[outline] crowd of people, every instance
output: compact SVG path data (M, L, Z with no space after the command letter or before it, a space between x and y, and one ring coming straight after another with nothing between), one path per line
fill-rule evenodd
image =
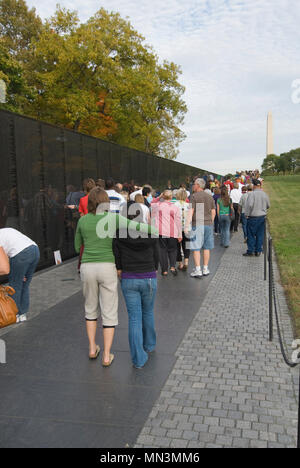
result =
M175 188L169 180L164 190L159 191L148 185L138 187L128 183L119 183L110 178L106 180L89 178L84 181L82 192L70 189L66 201L69 210L79 213L80 218L76 226L75 249L80 256L79 267L85 301L85 317L90 359L98 359L100 348L96 341L97 324L101 313L104 345L102 356L102 366L109 367L115 358L111 351L118 319L118 285L120 280L129 318L129 342L132 361L135 368L143 368L156 345L156 336L154 314L158 270L164 278L170 275L175 277L188 270L191 255L195 266L190 273L191 278L200 278L210 275L209 265L211 252L214 248L216 239L220 238L220 244L225 248L230 247L231 237L242 227L247 250L243 255L249 257L260 256L263 249L265 221L270 202L262 187L263 182L258 173L249 171L235 174L222 180L211 176L197 176L191 181ZM18 321L24 323L29 307L29 286L39 260L39 250L37 244L14 228L1 228L0 233L0 274L9 274L9 284L16 290L14 298L19 310Z

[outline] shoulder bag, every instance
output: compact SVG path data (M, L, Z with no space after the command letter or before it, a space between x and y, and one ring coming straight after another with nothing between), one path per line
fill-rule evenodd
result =
M0 285L0 329L16 323L16 317L18 313L18 309L16 304L14 300L9 296L15 295L15 290L9 286L4 286Z

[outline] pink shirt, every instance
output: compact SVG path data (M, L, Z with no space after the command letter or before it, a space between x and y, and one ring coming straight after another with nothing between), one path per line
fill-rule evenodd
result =
M182 232L181 213L179 207L168 201L155 201L151 206L152 221L157 229L159 230L159 235L169 238L177 238L177 239L182 237Z

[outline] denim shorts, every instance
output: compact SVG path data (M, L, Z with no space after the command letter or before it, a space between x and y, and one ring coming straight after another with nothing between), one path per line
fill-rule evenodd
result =
M207 226L202 226L204 225L200 226L192 227L192 231L190 235L190 240L189 247L191 251L200 251L201 249L206 250L212 250L214 247L214 242L213 225Z

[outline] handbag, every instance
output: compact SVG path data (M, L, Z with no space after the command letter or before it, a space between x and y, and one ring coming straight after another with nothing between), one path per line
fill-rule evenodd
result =
M16 317L18 313L18 309L16 304L14 300L10 296L14 295L15 291L12 287L8 286L0 286L0 329L16 323L17 320Z

